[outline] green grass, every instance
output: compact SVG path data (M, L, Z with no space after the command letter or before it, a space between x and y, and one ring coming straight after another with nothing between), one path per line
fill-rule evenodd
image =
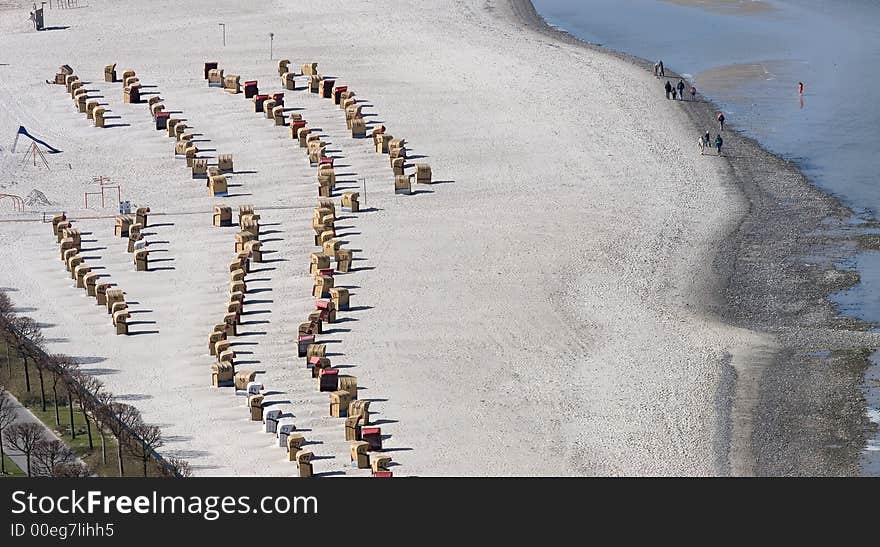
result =
M0 474L0 477L23 477L27 474L19 468L8 456L4 454L3 459L6 471L6 475Z
M66 391L59 384L59 411L60 425L56 425L50 377L44 378L47 402L46 411L42 411L40 396L39 378L34 363L29 361L31 391L27 393L24 372L20 359L10 353L11 363L7 363L5 343L0 337L0 385L4 385L15 397L62 440L89 468L94 474L111 477L119 476L117 460L117 442L110 432L105 433L106 453L106 465L103 461L101 447L101 439L95 423L91 421L93 447L90 450L85 419L74 400L74 429L76 433L75 439L71 436L69 409L66 402ZM132 457L127 451L123 451L124 476L143 477L143 464L141 460ZM148 465L148 475L159 476L156 467L151 461Z
M110 433L105 433L107 464L104 464L101 454L100 436L95 424L91 423L94 449L90 449L85 421L82 414L75 404L74 409L74 428L77 435L75 439L70 436L69 415L67 404L60 404L59 409L61 425L56 427L54 409L51 400L47 401L47 412L42 412L39 397L33 403L24 405L52 431L85 462L94 473L103 476L118 476L118 467L116 461L116 441ZM133 460L124 452L124 467L126 476L135 476L142 475L142 463L138 460ZM39 389L37 380L37 394Z

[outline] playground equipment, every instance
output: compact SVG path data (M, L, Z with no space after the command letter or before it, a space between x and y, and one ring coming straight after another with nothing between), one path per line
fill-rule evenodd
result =
M84 192L84 196L85 208L89 208L89 202L88 200L89 196L101 196L101 207L105 208L105 199L106 191L116 189L117 191L117 202L121 202L121 186L118 184L110 184L112 179L102 176L93 178L93 182L97 183L100 187L99 191Z
M12 148L12 152L14 153L20 137L23 135L32 141L22 161L27 161L28 157L32 158L33 164L36 168L38 158L47 169L50 169L48 162L43 152L37 145L45 146L50 153L59 153L61 151L51 146L47 143L35 137L28 132L24 126L19 126Z
M24 203L23 199L19 196L10 194L0 193L0 202L5 198L11 199L13 206L13 210L17 212L24 212Z
M53 154L62 152L60 150L55 148L50 145L44 141L35 137L29 133L25 127L20 125L17 131L15 139L13 144L12 151L14 154L17 143L20 137L23 135L33 141L34 143L39 144L47 148L48 152Z

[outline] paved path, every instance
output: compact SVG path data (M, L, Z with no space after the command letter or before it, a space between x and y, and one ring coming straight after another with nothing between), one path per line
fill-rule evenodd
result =
M32 422L43 426L44 436L47 440L61 440L58 436L41 421L29 410L20 403L15 397L10 394L11 399L13 400L16 416L14 424ZM12 449L8 445L4 447L4 452L23 472L27 473L27 463L25 455L19 451ZM77 458L76 462L84 463Z

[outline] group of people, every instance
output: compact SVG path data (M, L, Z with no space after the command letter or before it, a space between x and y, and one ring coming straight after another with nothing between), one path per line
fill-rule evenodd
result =
M684 95L685 85L684 80L679 80L678 84L674 87L668 79L665 84L666 98L668 99L677 100L684 100ZM689 91L693 101L695 100L696 90L695 86L692 84Z
M709 130L699 138L699 144L701 155L704 154L705 149L715 147L718 155L722 155L721 149L723 144L723 139L721 135L724 128L725 115L721 112L717 112L716 119L719 124L719 131L714 140L711 139L711 135Z
M666 98L668 99L677 100L684 100L685 84L682 78L674 87L668 79L665 84ZM654 66L654 77L661 78L665 77L665 67L662 59L657 61ZM690 91L689 89L692 100L695 100L696 90L695 86L691 84Z
M662 60L658 60L658 61L654 66L654 73L655 77L663 77L665 76L665 72L664 65Z
M725 115L721 112L717 112L716 119L719 125L719 131L713 140L709 131L699 137L699 146L701 154L705 154L706 149L710 149L714 146L719 156L722 154L723 139L721 135L724 129ZM667 79L664 88L667 99L677 100L683 100L684 96L684 91L686 86L683 79L680 79L675 87ZM662 60L658 60L654 67L654 74L656 78L661 78L665 77L665 68ZM804 86L803 82L798 82L798 93L802 98L804 91ZM695 86L691 84L690 93L692 100L695 100L696 90ZM801 107L803 107L803 100L801 97Z
M714 146L719 156L722 155L723 138L721 135L724 129L724 124L725 118L723 112L718 112L716 118L719 124L719 131L713 140L709 131L699 137L699 144L701 155L705 153L706 149L710 149ZM684 100L684 94L686 85L683 79L679 79L677 85L673 86L670 80L666 80L664 87L667 99L676 100ZM654 67L654 77L661 78L665 77L665 68L662 60L658 60ZM696 87L692 84L689 91L692 100L696 100ZM802 83L799 89L802 93Z
M699 137L699 146L701 153L701 155L704 154L706 149L711 149L714 144L718 156L722 154L721 150L723 145L723 139L720 133L716 134L714 141L711 138L710 131L707 130L705 134Z
M716 119L719 124L719 131L716 135L714 141L711 139L711 135L708 129L705 134L700 136L699 141L699 146L702 156L707 148L711 149L714 145L719 156L722 155L721 151L723 144L723 139L721 135L724 128L725 115L721 112L717 112Z

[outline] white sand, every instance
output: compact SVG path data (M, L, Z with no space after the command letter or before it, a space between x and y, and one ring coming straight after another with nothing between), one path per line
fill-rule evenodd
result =
M341 190L367 180L366 212L340 222L361 269L336 281L352 288L354 310L328 335L334 362L356 377L382 428L398 475L713 474L726 472L728 419L721 379L724 360L731 353L736 366L759 341L755 335L726 327L704 310L717 303L712 250L745 210L740 194L727 182L726 163L697 153L696 138L676 104L667 100L650 74L611 57L552 41L519 26L503 1L350 2L305 0L244 5L239 2L91 2L87 9L47 11L48 24L71 28L40 33L28 29L27 12L0 8L0 91L0 191L26 195L36 187L58 205L33 210L65 210L72 216L113 215L114 209L82 211L83 193L100 174L122 183L124 198L166 214L148 237L173 270L134 272L109 219L78 221L78 228L92 233L85 248L135 303L134 329L159 333L115 337L109 317L66 278L49 224L0 222L0 286L15 288L14 300L47 326L48 350L90 358L84 366L164 429L165 453L187 457L199 475L293 475L296 469L247 416L242 399L210 387L206 336L223 315L235 230L210 227L211 197L172 153L173 140L154 130L146 105L123 105L121 85L102 82L102 66L117 61L119 72L130 67L209 141L202 146L234 154L237 173L229 204L254 203L266 224L265 248L278 251L248 279L249 288L268 290L247 297L266 302L246 305L249 332L261 334L236 338L239 359L253 362L272 399L294 413L317 457L315 472L365 473L350 468L342 420L328 417L328 403L295 355L295 328L312 307L308 266L316 178L304 154L281 128L253 113L250 101L205 86L201 63L215 59L229 72L260 81L261 92L280 90L276 59L319 63L319 70L356 90L371 123L382 122L432 166L437 184L411 196L394 196L388 159L371 151L370 141L350 139L339 107L304 91L286 92L287 106L299 107L311 126L321 128L336 151ZM124 126L97 130L76 110L62 87L43 83L64 62L101 94ZM65 151L48 157L53 171L20 164L23 154L9 156L9 144L19 123ZM0 201L1 218L22 218ZM269 60L268 32L274 32L275 61ZM227 24L227 46L223 49L218 21Z

